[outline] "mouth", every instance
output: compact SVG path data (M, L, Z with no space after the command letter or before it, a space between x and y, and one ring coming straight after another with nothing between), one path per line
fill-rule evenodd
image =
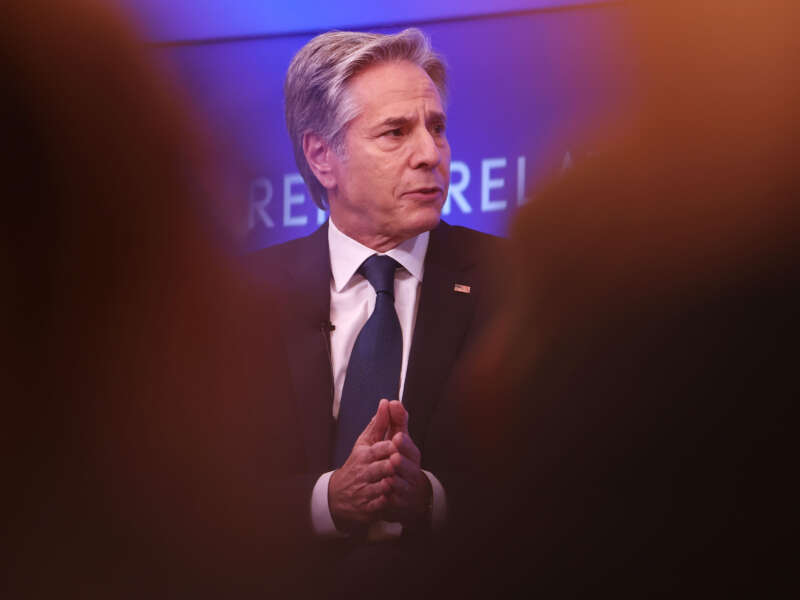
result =
M432 196L438 195L442 193L442 188L437 186L432 186L430 187L422 187L411 190L405 193L407 195Z

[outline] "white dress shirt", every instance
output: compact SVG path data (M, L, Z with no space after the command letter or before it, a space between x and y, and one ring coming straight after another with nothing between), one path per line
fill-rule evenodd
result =
M334 386L333 417L338 418L341 396L350 355L359 333L373 311L377 295L370 283L356 271L365 260L376 252L344 234L334 225L332 218L329 222L328 233L332 277L330 284L330 320L336 328L331 332L331 363ZM394 283L395 307L401 327L403 342L399 394L402 402L405 378L424 271L424 263L430 232L425 232L404 242L385 253L403 266L396 271ZM322 475L315 484L311 500L311 515L313 530L320 536L342 536L336 529L328 506L328 485L332 471ZM433 527L442 525L446 517L446 500L443 486L430 472L423 471L430 480L433 492ZM372 540L400 536L403 527L398 523L378 522L370 528L369 536Z

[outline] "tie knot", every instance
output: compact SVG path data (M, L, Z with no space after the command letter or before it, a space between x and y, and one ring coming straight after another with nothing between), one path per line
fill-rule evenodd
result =
M364 261L358 270L370 283L377 293L385 292L394 297L394 274L395 270L399 265L395 260L388 256L384 255L372 255Z

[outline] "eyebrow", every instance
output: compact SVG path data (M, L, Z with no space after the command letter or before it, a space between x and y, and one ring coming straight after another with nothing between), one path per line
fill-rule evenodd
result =
M399 128L404 126L413 120L406 117L390 117L381 122L376 126L379 128Z
M434 122L446 123L447 119L446 114L442 112L438 111L431 111L428 116L426 120L427 125Z
M405 126L416 119L404 116L402 117L390 117L379 123L376 127L381 128L400 128ZM429 124L433 122L437 122L446 123L446 116L443 112L437 111L432 111L427 115L426 124Z

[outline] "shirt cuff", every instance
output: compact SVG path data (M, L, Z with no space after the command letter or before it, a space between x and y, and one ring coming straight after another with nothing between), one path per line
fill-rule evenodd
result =
M313 533L320 537L329 538L346 537L348 535L337 530L330 512L328 501L328 491L329 481L333 471L330 471L320 476L315 485L312 491L310 507L311 511L311 520Z
M430 471L422 470L430 482L432 489L432 499L431 522L432 528L434 532L440 531L445 525L447 517L447 509L446 494L444 488L437 478Z
M328 491L329 481L333 471L320 475L312 491L311 500L311 517L312 529L316 536L327 538L347 537L347 534L337 530L330 512L328 501ZM446 523L447 515L447 509L446 494L444 488L437 478L431 472L423 470L432 487L432 499L431 522L433 531L440 531Z

